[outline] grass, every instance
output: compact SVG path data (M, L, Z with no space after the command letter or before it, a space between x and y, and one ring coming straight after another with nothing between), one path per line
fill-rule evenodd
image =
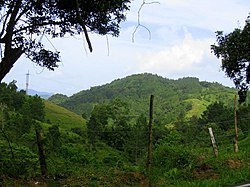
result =
M166 168L159 168L163 171L162 173L156 168L154 169L158 172L153 173L152 180L153 186L158 186L195 187L204 186L211 187L228 186L250 180L250 135L239 142L239 151L237 154L233 153L233 145L228 144L219 146L219 157L215 158L213 154L212 148L209 147L191 148L195 156L196 160L192 160L192 165L189 166L190 168L177 169L173 168L169 170ZM120 183L127 184L128 187L131 180L133 185L144 186L139 184L145 182L145 177L142 172L134 170L128 171L124 170L124 167L117 167L117 163L120 163L122 157L114 153L106 147L102 149L99 148L96 154L92 155L92 159L88 158L91 163L87 164L84 169L80 168L78 173L82 173L77 176L73 176L61 182L61 184L71 184L77 186L85 185L88 186L116 186ZM70 129L74 127L82 127L86 125L86 121L82 117L71 112L63 108L46 101L46 119L50 121L54 124L58 124L61 129L66 133ZM191 99L187 101L192 103L193 108L188 115L197 114L201 114L205 109L208 103L205 101L195 99ZM202 175L202 172L195 177L193 171L198 167L202 167L204 164L208 166L208 170L204 169L204 173L208 173L208 175ZM202 154L204 157L201 161L197 162L197 160ZM92 161L94 162L95 168L91 169ZM122 161L126 165L127 161ZM71 136L69 133L67 136ZM108 168L107 165L111 165Z
M69 130L72 128L80 127L81 128L86 127L86 120L84 119L80 116L64 108L54 104L50 102L45 100L45 116L46 122L56 125L59 125L59 127L65 130Z
M188 99L184 101L189 102L192 104L192 110L188 111L186 115L186 116L188 119L192 117L193 116L201 117L201 114L205 111L207 106L209 103L207 101L196 99Z
M250 181L250 133L246 138L238 142L239 148L239 152L234 154L233 149L233 144L228 144L223 146L219 146L219 156L215 158L211 147L201 147L197 146L190 149L190 152L192 152L193 157L189 161L189 165L178 168L170 168L159 166L153 168L152 179L152 183L156 186L163 187L167 186L174 187L218 187L231 186L236 184L240 184L245 182Z
M48 186L48 184L58 186L135 186L146 186L147 182L144 173L145 167L142 163L140 169L127 160L126 156L119 152L112 149L104 144L100 143L97 146L97 150L89 153L87 145L83 142L80 143L76 141L77 135L69 131L72 128L79 127L81 128L86 127L86 121L80 116L63 108L49 102L45 100L46 112L46 121L58 125L62 131L62 137L67 137L68 141L77 143L65 143L63 148L60 152L66 154L54 160L48 161L48 166L53 165L56 173L59 168L64 169L66 174L72 172L60 181L51 180L49 181L41 181L41 179L35 179L25 180L19 179L16 181L13 179L4 178L5 186L33 186L38 182L41 184L38 186ZM250 134L239 142L239 153L233 153L233 145L227 143L219 147L219 156L215 158L211 147L190 147L191 156L193 156L187 165L179 168L170 168L159 166L156 167L152 162L152 186L163 187L167 186L178 187L211 187L228 186L244 182L250 180ZM202 111L206 105L203 101L191 100L193 106L193 110L198 111ZM47 128L51 125L44 122L43 127ZM71 160L71 164L64 164L68 161ZM73 162L74 158L77 162ZM66 166L70 168L64 168Z

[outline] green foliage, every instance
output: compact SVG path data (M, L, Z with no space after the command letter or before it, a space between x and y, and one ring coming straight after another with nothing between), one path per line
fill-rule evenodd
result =
M243 29L236 28L233 32L228 34L224 35L222 31L217 31L217 44L212 45L211 48L213 52L217 58L221 58L222 62L222 69L230 79L232 79L236 87L240 90L239 92L240 98L239 102L244 102L246 98L246 93L248 89L249 85L250 77L250 64L249 66L250 58L249 52L250 46L249 42L250 36L250 21L249 16Z
M107 126L108 122L108 115L107 106L105 105L96 105L93 110L92 113L92 114L87 124L87 131L88 139L90 140L90 144L93 145L96 143L97 138L101 138L102 134L103 131L104 133L104 127Z
M11 110L15 109L17 110L21 108L21 107L24 103L25 99L25 95L23 91L17 92L17 90L16 81L13 81L8 84L8 85L5 83L1 83L0 86L0 103L3 103L7 105Z
M93 49L88 34L87 30L102 35L110 34L113 36L119 36L119 24L126 19L124 12L129 10L130 0L108 0L104 1L98 0L81 0L71 1L67 0L49 1L40 0L36 1L32 0L18 0L16 1L8 0L0 2L0 9L3 17L0 21L1 29L1 33L0 37L1 43L4 47L3 52L4 55L1 60L0 65L0 82L10 70L18 59L24 54L32 61L41 67L45 67L50 70L54 70L59 65L56 63L60 62L59 52L54 52L45 48L41 40L33 36L49 35L53 38L59 37L63 37L67 35L73 36L83 33L85 36L91 53Z
M61 144L61 136L58 125L51 125L53 126L49 127L48 132L46 135L46 144L47 152L50 154L55 154L60 150Z
M74 127L76 128L72 128L71 131L76 134L77 134L82 137L86 136L85 135L85 132L82 128L78 127Z
M43 100L38 96L37 95L35 96L30 96L26 97L26 99L19 111L20 113L24 115L28 118L37 120L42 121L44 121L45 117L45 112L44 108L45 108Z
M189 160L191 155L190 154L187 150L181 143L181 136L179 132L175 130L171 130L166 136L166 137L159 142L156 147L154 153L154 160L155 166L162 169L167 171L173 168L179 168L177 169L188 167L190 163Z
M125 78L116 80L108 84L102 86L92 87L91 89L82 91L73 95L63 102L60 105L80 115L85 114L90 118L91 112L96 104L100 103L104 104L110 102L116 98L118 98L125 102L129 105L132 115L137 115L138 116L143 113L147 115L149 106L149 98L150 94L155 95L155 120L158 120L157 124L165 125L178 120L178 118L184 116L188 118L195 116L200 117L201 113L205 110L207 105L216 101L222 101L226 106L232 104L235 91L234 89L225 87L217 83L201 82L196 78L185 78L177 80L172 80L146 73L142 74L132 75Z
M0 166L1 164L0 170L0 174L3 175L7 175L15 177L24 176L28 177L30 175L34 175L37 173L38 169L38 160L37 155L32 152L31 150L26 147L15 144L12 145L13 150L14 158L12 158L11 150L6 146L6 142L1 141L0 144Z
M238 123L238 127L243 131L249 131L250 126L248 122L249 121L248 118L250 111L250 106L245 105L247 106L242 105L244 106L240 106L237 112Z
M21 115L18 113L13 113L9 115L9 119L6 124L4 129L6 133L8 133L10 138L13 140L18 140L23 134L28 133L29 133L30 130L32 125L33 125L33 121L25 116Z
M66 185L77 186L137 186L148 183L145 174L145 165L147 152L148 134L148 112L149 98L146 94L150 89L150 85L145 85L145 95L138 92L137 99L131 95L122 94L116 98L103 100L102 104L96 101L87 124L81 116L47 101L42 105L39 98L24 96L24 101L15 108L11 105L1 104L0 120L1 124L0 145L0 174L3 179L3 186L35 186L33 178L40 174L35 132L36 127L40 129L42 142L44 146L49 178L39 184L46 186ZM161 96L157 95L155 98L153 128L153 156L151 172L149 178L154 186L179 186L220 185L229 185L243 181L249 178L249 161L250 155L247 117L249 108L247 103L238 107L239 139L239 152L234 155L232 141L234 134L232 127L226 125L232 109L234 90L217 84L203 82L200 84L196 78L187 78L187 80L178 80L183 83L174 86L173 81L168 80L168 84L164 85L165 79L145 74L142 79L136 80L136 85L145 84L143 79L153 80L154 90L161 90ZM219 157L215 159L208 132L208 127L212 127L219 150ZM41 110L34 110L34 114L45 109L45 120L27 112L32 110L31 105L38 106ZM13 86L9 87L5 86L7 93L0 93L8 98L13 94L19 94ZM127 82L123 82L125 86L120 89L125 89L128 83L135 94L136 89L132 80L141 76L137 75ZM169 85L167 89L158 87L157 83L160 79L162 86ZM163 97L166 90L169 90L168 95L172 100ZM23 180L15 180L12 176L25 178ZM194 88L185 87L185 84L194 86ZM121 81L114 81L117 87ZM10 88L14 88L12 93ZM100 88L95 88L98 92ZM97 95L100 100L101 95ZM13 103L11 99L9 103Z
M97 138L98 138L106 143L110 146L118 150L124 150L125 139L127 139L129 131L130 131L129 114L129 110L128 105L124 102L118 99L115 100L108 104L102 104L96 105L93 111L87 126L88 130L87 129L89 139L90 139L91 144L94 144Z
M50 101L55 104L59 104L64 102L69 98L65 95L61 94L54 94L56 95L52 95L52 96L48 98L48 101Z
M201 124L215 123L222 129L226 131L233 127L232 125L234 122L234 112L232 107L230 108L226 107L223 103L219 102L217 102L208 106L206 110L202 115L202 117L200 121Z
M196 93L201 91L202 87L202 85L200 83L198 78L187 77L187 78L178 79L177 82L176 86L179 92L186 93L184 94L191 93Z
M137 164L141 160L139 159L143 158L146 153L146 150L148 142L148 124L147 119L145 115L141 114L136 120L136 123L132 126L127 138L125 142L124 148L126 153L128 154L130 159Z

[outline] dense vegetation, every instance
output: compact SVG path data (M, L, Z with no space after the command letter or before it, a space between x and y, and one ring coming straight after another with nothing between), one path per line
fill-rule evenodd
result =
M177 120L181 116L185 114L189 115L189 117L194 116L199 117L209 103L218 102L222 102L227 106L233 106L233 102L235 91L234 89L225 87L222 84L205 82L205 81L200 82L198 78L189 77L176 80L171 80L155 75L145 73L143 74L134 75L121 79L116 80L106 85L94 87L88 90L84 90L69 97L61 94L57 94L49 98L50 101L60 105L80 115L90 117L90 114L95 104L100 103L107 103L116 98L119 98L127 103L130 107L134 115L140 115L141 113L148 114L148 99L151 94L155 95L156 99L156 104L155 113L161 124L167 124ZM191 113L195 110L195 113Z
M149 74L142 74L128 77L103 86L92 88L69 97L61 95L55 95L50 98L61 105L68 105L71 110L78 110L78 114L35 96L27 96L24 91L18 91L14 82L10 84L1 84L0 97L1 108L0 163L0 173L2 186L27 186L36 183L53 186L61 185L76 186L147 186L149 179L153 186L214 186L229 185L245 181L250 179L250 151L249 147L250 141L248 119L250 107L247 102L237 107L239 138L239 150L237 154L233 152L234 124L234 89L227 88L217 83L199 82L198 78L185 78L177 80L171 80ZM145 166L147 151L149 98L150 94L155 94L153 129L153 153L151 174L147 175ZM45 178L41 178L36 130L42 133L42 139L47 167L47 174ZM212 126L219 151L219 156L215 159L208 132L208 128ZM84 106L89 106L84 108L79 108Z

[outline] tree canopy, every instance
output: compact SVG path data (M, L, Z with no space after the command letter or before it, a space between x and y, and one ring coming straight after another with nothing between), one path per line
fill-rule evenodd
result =
M59 52L46 49L42 42L43 35L48 35L53 38L58 37L63 37L67 35L73 36L83 33L88 44L89 49L92 53L93 48L87 32L93 32L102 35L109 34L113 36L119 36L119 26L120 22L125 20L125 11L129 10L130 0L87 0L89 1L81 0L0 0L0 47L1 52L0 71L0 82L10 70L18 59L24 54L32 61L41 67L45 67L51 70L58 66L57 64L60 60Z
M250 82L250 52L249 54L250 48L250 16L247 17L246 23L243 29L237 28L232 32L224 35L223 31L217 31L217 44L212 45L211 48L216 57L221 59L222 63L222 69L230 79L232 79L237 89L239 89L240 102L244 101L246 97L246 93L249 88Z

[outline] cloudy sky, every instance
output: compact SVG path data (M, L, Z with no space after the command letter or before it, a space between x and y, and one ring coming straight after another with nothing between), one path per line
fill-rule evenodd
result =
M131 5L131 9L127 14L127 21L121 24L121 32L119 38L101 36L94 34L90 34L91 41L94 49L93 53L89 53L87 46L81 35L74 38L52 39L44 37L43 41L48 48L60 51L62 61L59 66L55 71L49 71L35 65L27 59L23 57L17 62L9 74L5 77L4 81L9 82L16 79L19 89L25 89L26 77L27 72L29 72L29 88L39 91L44 91L52 93L61 93L69 96L82 90L88 89L91 87L106 84L116 79L125 77L132 74L142 73L146 72L160 75L166 78L175 79L186 77L198 77L201 81L218 82L226 86L234 87L232 83L220 69L220 61L211 53L210 46L216 42L215 31L221 30L227 33L231 32L238 27L244 28L246 18L250 12L250 0L159 0L153 1L145 0L146 3L142 8L140 12L140 20L141 26L135 31L138 21L138 11L144 0L134 0Z

